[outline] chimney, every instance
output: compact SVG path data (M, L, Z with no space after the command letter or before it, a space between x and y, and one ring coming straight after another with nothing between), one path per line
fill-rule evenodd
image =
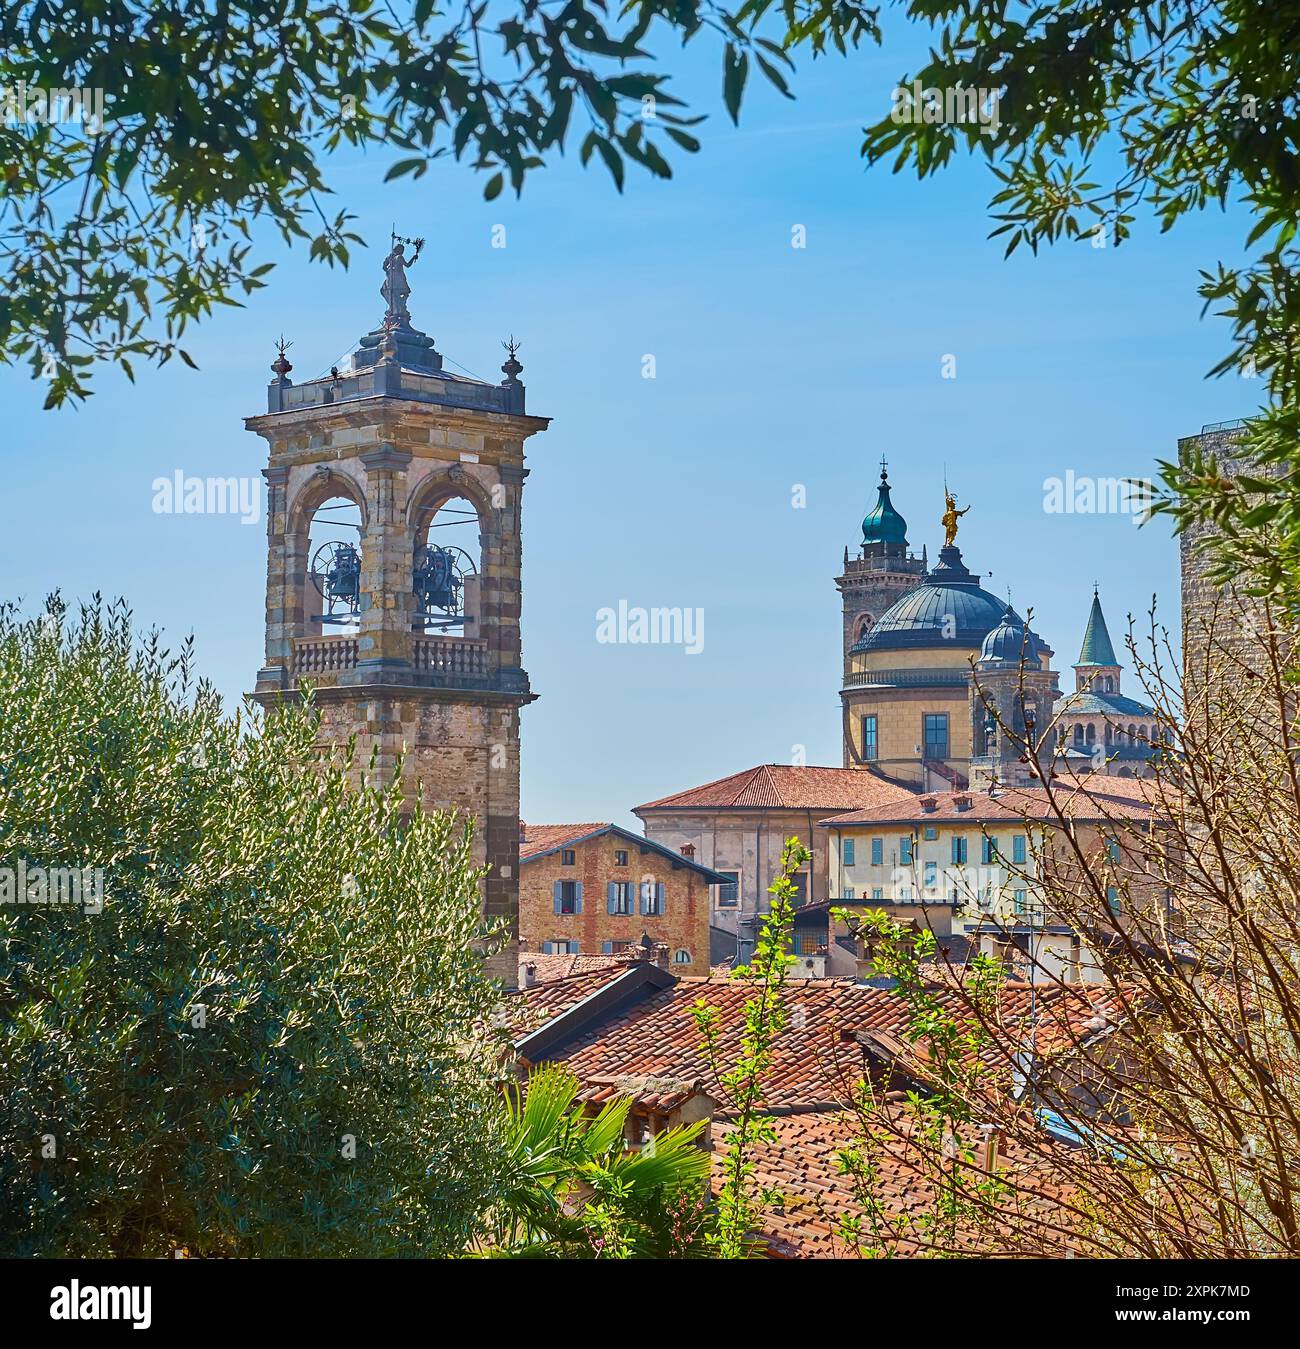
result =
M687 858L694 858L697 849L693 843L682 844L680 851L681 855Z
M667 943L659 942L654 944L652 957L653 963L662 969L668 970L670 962L670 951Z
M919 801L920 807L923 813L933 813L937 807L937 798L933 795L928 794L920 796Z
M956 811L966 811L970 809L972 805L972 798L967 794L957 794L954 798L954 803Z
M522 968L522 978L521 983L522 987L527 988L534 986L537 981L537 974L536 965L531 962L526 962Z

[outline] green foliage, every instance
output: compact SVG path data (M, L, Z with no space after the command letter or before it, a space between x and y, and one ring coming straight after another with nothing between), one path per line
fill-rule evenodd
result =
M137 643L127 610L96 601L73 620L56 599L36 621L0 614L0 866L103 868L103 909L0 904L0 1251L7 1255L160 1256L182 1247L197 1255L264 1256L442 1255L462 1250L500 1190L499 1098L492 1084L496 1050L487 1032L497 999L476 951L487 948L467 830L448 817L403 816L400 792L350 786L347 763L318 761L315 714L294 707L266 721L225 715L211 686L193 681L188 647L173 658L153 636Z
M252 257L252 229L269 224L286 243L306 241L311 259L346 266L358 238L349 212L329 207L324 160L339 147L377 148L396 156L387 176L423 175L432 160L449 155L484 173L489 201L580 136L583 164L597 152L621 188L625 160L662 179L671 176L666 149L697 149L684 118L642 45L655 11L612 16L605 0L522 0L493 12L474 0L459 6L365 0L227 0L211 6L171 0L61 3L24 0L0 7L0 272L0 362L24 362L49 384L46 407L87 397L93 363L115 361L132 379L137 361L191 360L180 344L189 325L263 285L271 265ZM103 90L103 125L97 134L75 116L38 116L50 90ZM689 36L691 5L682 12Z
M915 1048L924 1066L924 1086L913 1086L891 1117L869 1077L857 1083L851 1104L859 1119L859 1138L838 1152L839 1170L851 1179L863 1216L846 1219L840 1235L864 1255L886 1258L914 1245L918 1254L951 1254L969 1245L973 1233L989 1227L1008 1192L1005 1182L976 1164L970 1103L992 1073L985 1057L993 1042L987 1026L996 1019L997 999L1004 975L997 963L980 955L970 964L961 1007L956 1011L924 973L922 964L934 957L938 944L934 932L902 924L882 911L856 912L834 909L832 919L846 924L861 940L878 976L894 980L894 994L906 1004L904 1040ZM901 1152L929 1201L901 1210L885 1191L893 1169L891 1158Z
M757 992L746 1001L739 1053L732 1067L721 1067L721 1028L717 1010L702 1000L693 1008L696 1023L704 1038L704 1048L734 1122L727 1136L722 1182L717 1199L717 1227L709 1237L718 1258L745 1258L755 1253L754 1238L762 1210L781 1202L781 1194L769 1187L755 1187L754 1145L776 1141L771 1118L761 1113L766 1073L787 1018L782 993L792 958L790 951L796 890L793 874L811 858L808 849L794 836L784 843L779 874L768 892L773 898L760 932L750 966L735 969L732 976L754 986Z
M580 1082L563 1067L545 1066L532 1073L526 1085L509 1089L504 1147L506 1184L481 1242L490 1254L520 1258L678 1258L704 1255L709 1155L695 1143L704 1125L696 1124L666 1130L635 1151L623 1144L631 1101L623 1096L610 1101L592 1118L573 1102Z

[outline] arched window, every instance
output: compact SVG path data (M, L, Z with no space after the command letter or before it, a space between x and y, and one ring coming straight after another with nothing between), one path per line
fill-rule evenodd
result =
M413 627L429 636L483 637L480 627L481 524L477 508L468 498L452 495L416 508L412 522L414 550L413 573Z
M1136 743L1137 737L1137 729L1135 724L1130 724L1128 728L1128 742L1132 744Z
M304 551L303 618L303 637L356 635L361 601L360 589L362 516L357 504L347 496L339 494L326 497L311 512L306 524L306 543Z
M1086 728L1086 743L1091 746L1095 741L1095 726L1090 722Z
M1074 731L1073 736L1075 745L1084 745L1084 729L1082 724L1076 723L1074 727Z
M682 948L678 948L674 953L673 959L675 964L684 965L692 963L692 954L688 949Z

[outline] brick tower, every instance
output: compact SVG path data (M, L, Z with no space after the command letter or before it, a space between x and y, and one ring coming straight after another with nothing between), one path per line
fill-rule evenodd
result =
M247 418L245 426L268 442L268 558L264 666L258 673L255 696L265 708L297 693L301 680L311 681L321 710L323 746L344 745L355 735L361 770L375 753L378 774L389 773L402 752L408 801L427 810L454 808L475 818L476 862L489 868L484 885L485 914L510 923L512 944L494 960L490 972L513 988L517 978L519 709L535 698L521 660L521 503L525 440L548 426L550 419L525 415L525 393L513 342L498 386L447 371L432 339L411 325L406 269L416 261L397 239L384 264L386 313L382 325L361 339L344 369L295 385L283 350L274 364L266 414ZM354 506L360 522L356 546L337 554L328 578L308 548L317 507L337 498ZM428 535L437 512L452 501L478 527L478 564L457 571ZM342 605L345 621L334 618L333 598ZM350 630L324 631L333 622Z
M906 535L907 523L892 505L886 462L882 457L877 503L862 522L863 539L856 556L851 557L848 549L844 549L843 572L835 581L841 595L843 614L843 688L847 690L854 678L851 648L894 602L917 586L927 570L926 557L909 554ZM849 727L846 703L843 743L843 762L845 767L863 766Z

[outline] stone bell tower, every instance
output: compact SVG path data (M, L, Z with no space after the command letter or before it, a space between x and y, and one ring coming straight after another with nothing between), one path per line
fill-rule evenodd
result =
M835 581L842 600L843 630L843 682L841 697L860 680L853 667L853 650L894 602L917 587L928 569L924 549L920 558L908 550L906 521L893 506L886 462L882 456L876 504L862 521L862 541L853 557L846 547L843 558L843 572ZM843 716L843 767L861 767L865 764L856 748L847 701Z
M266 414L246 418L245 426L268 442L268 558L264 661L253 695L268 709L310 681L322 714L322 745L344 746L355 735L359 770L374 752L379 773L391 772L400 752L408 801L427 810L454 808L475 819L476 862L487 867L483 903L488 919L508 921L513 941L490 968L510 988L516 982L518 893L519 709L535 698L521 660L521 496L525 478L524 443L550 420L528 415L513 341L498 386L447 371L432 338L411 326L406 271L419 257L403 253L408 241L395 241L384 265L385 320L360 340L343 369L295 385L283 348L274 364ZM308 553L316 508L340 497L360 515L359 542L336 552L327 576ZM449 502L477 521L480 557L476 568L458 571L428 535L435 513ZM346 632L329 632L328 627L337 602L347 615Z

